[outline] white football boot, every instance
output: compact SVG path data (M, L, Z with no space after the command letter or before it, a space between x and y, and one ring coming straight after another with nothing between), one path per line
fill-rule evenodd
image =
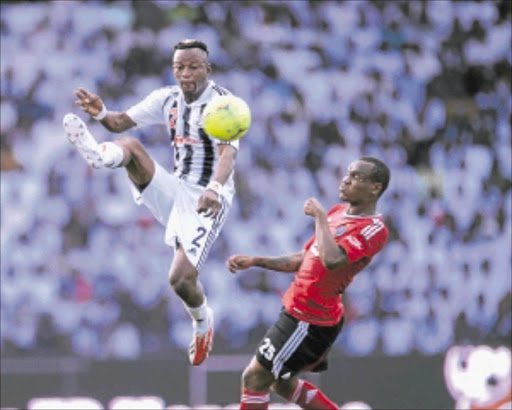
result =
M104 164L100 152L100 146L88 130L86 124L76 115L72 113L67 113L63 119L63 126L68 139L79 153L87 162L92 168L102 168Z
M197 331L195 321L193 324L193 336L192 341L189 346L189 359L191 364L197 366L204 362L208 357L212 349L213 345L214 324L213 311L212 309L208 307L208 313L207 317L208 323L208 328L206 333L201 334Z

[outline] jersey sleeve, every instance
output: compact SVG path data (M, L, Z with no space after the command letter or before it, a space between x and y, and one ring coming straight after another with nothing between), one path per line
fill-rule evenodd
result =
M346 206L341 204L338 204L334 206L327 212L328 217L329 216L339 211L346 209Z
M139 126L143 126L159 124L165 124L164 104L169 94L169 88L161 88L152 92L141 101L128 109L125 113Z
M368 225L354 230L346 234L336 238L338 245L344 249L350 263L355 262L365 257L371 257L378 253L384 246L388 237L388 231L384 224L381 222Z
M304 248L303 249L307 251L307 250L311 249L310 248L313 244L316 238L316 236L312 236L304 246Z

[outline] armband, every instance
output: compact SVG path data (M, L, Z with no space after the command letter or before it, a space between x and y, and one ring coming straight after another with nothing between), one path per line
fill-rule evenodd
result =
M209 182L205 189L209 190L208 189L213 191L214 192L220 197L222 193L222 191L223 185L218 182L213 180Z
M94 118L96 120L100 121L104 119L105 118L107 114L107 110L105 104L104 105L103 103L101 111L96 115L91 117Z

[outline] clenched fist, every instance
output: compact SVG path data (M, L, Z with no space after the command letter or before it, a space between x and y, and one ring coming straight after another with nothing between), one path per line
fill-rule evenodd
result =
M305 202L304 207L304 212L305 214L310 216L315 217L325 214L325 210L324 209L320 203L316 198L310 198Z
M249 268L253 266L253 258L249 256L241 255L233 255L227 260L226 265L230 272L235 273L239 270L244 270Z

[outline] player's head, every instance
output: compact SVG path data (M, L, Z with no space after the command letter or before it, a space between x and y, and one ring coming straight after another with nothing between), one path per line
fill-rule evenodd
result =
M372 157L363 157L349 164L347 173L342 180L340 187L340 200L354 204L358 204L370 202L376 202L388 186L390 178L390 172L388 167L383 162L376 158Z
M380 197L388 187L390 179L390 171L388 167L385 163L378 159L373 157L362 157L358 160L368 163L373 164L373 167L370 174L370 178L373 182L381 184L381 188L378 195Z
M208 76L211 71L211 67L208 61L208 49L205 43L198 40L187 39L177 43L174 47L174 52L172 64L173 68L173 73L188 101L197 99L207 86L208 80Z

